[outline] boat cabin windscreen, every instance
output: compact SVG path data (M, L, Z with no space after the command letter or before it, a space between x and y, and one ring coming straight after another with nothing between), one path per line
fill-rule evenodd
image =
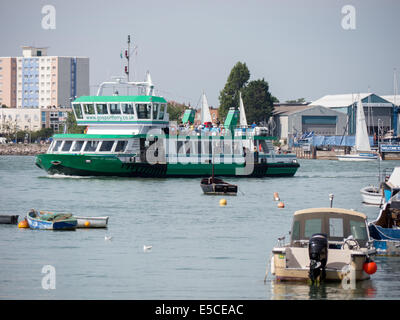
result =
M96 106L97 114L99 115L103 115L108 114L107 104L105 103L97 103Z
M153 120L159 119L157 118L159 109L159 104L155 103L153 105Z
M76 103L74 104L73 105L73 109L76 119L83 119L82 109L81 108L81 104L77 103Z
M121 114L120 104L118 103L111 103L109 104L110 114Z
M138 117L138 119L150 119L151 117L151 105L149 104L136 104L136 109Z
M99 146L99 141L89 141L91 140L87 141L86 145L84 149L84 151L89 152L95 152L97 148L98 144Z
M75 143L72 148L72 151L75 152L80 152L82 149L83 145L85 141L81 140L77 140L79 141L75 141Z
M165 109L166 105L165 104L161 104L160 107L159 115L159 119L162 120L164 119Z
M368 240L368 236L367 227L365 219L359 216L355 215L335 213L319 212L314 212L312 213L307 213L294 216L291 234L291 240L292 244L297 241L302 240L309 240L312 235L318 233L324 233L328 235L328 240L330 241L343 242L343 240L351 235L359 242L361 246L365 246Z
M125 114L129 114L133 115L134 113L134 109L132 103L122 103L121 105L122 113Z
M83 104L83 110L86 115L94 115L95 113L94 105L92 104Z
M118 141L115 149L115 152L120 152L120 153L124 152L127 146L127 141L125 140L121 141Z
M102 152L109 152L111 151L114 144L114 140L109 140L105 141L102 141L99 151Z

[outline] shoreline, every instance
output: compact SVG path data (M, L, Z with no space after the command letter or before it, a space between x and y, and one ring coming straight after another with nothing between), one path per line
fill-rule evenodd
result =
M8 155L27 155L34 156L41 153L45 153L47 150L49 146L49 144L42 144L32 143L30 144L0 144L0 154L1 156Z

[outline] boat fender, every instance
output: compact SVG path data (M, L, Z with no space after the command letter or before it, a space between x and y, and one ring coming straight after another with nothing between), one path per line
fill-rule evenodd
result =
M274 192L273 197L275 201L279 201L280 200L278 192Z
M363 269L366 273L370 275L374 274L377 270L377 264L373 261L369 259L367 259L365 263L363 265Z
M29 228L29 225L27 219L26 221L26 217L25 219L19 222L18 224L18 228Z

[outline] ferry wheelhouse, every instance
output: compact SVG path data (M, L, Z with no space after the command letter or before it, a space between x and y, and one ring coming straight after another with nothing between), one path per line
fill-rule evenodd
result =
M36 156L36 165L50 174L59 174L85 176L161 177L203 177L210 176L213 163L215 175L224 176L253 177L276 176L294 176L299 166L294 154L275 154L272 142L275 137L268 136L266 131L259 128L252 129L238 128L237 121L240 112L234 109L230 110L223 128L205 128L199 129L181 128L174 123L170 123L167 111L167 101L162 97L153 95L153 86L149 74L146 82L124 82L120 80L102 83L96 96L81 96L71 104L78 125L87 127L84 134L55 134L47 152ZM143 93L136 95L102 95L103 86L116 84L139 87ZM189 110L192 114L195 110Z

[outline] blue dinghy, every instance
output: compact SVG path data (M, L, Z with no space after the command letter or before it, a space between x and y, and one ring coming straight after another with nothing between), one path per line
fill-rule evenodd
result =
M73 218L72 214L66 213L55 213L51 214L49 213L43 214L33 209L27 214L27 220L30 228L33 229L56 230L75 230L77 226L77 219Z

